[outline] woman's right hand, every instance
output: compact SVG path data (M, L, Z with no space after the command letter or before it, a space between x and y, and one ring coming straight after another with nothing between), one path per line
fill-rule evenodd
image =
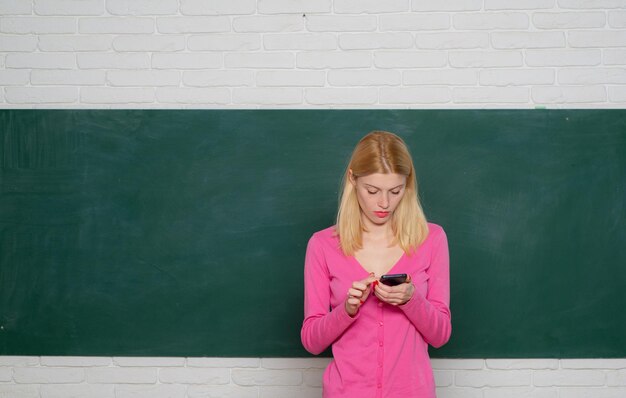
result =
M371 292L371 284L377 280L374 273L370 273L370 275L365 279L358 281L354 281L351 287L348 291L347 296L345 303L345 307L348 314L352 317L354 317L358 311L359 308L365 301L369 296Z

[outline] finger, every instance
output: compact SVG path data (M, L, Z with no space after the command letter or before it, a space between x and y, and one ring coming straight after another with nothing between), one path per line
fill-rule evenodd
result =
M364 292L362 290L351 288L348 292L348 296L355 297L360 299L363 295Z

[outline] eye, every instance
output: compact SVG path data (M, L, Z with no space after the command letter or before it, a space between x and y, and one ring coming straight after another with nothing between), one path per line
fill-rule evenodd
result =
M394 195L399 195L401 192L401 190L398 190L394 191L389 191Z
M374 195L378 192L377 191L367 190L367 191L370 195Z

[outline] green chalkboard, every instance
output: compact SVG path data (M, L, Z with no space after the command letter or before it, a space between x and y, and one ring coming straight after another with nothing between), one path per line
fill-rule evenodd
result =
M453 337L446 347L431 352L436 357L625 357L626 345L626 110L1 110L0 121L0 355L50 355L284 357L306 356L299 339L303 310L303 256L310 234L333 223L341 174L356 140L374 128L399 133L411 148L417 168L423 203L430 220L444 226L450 242Z

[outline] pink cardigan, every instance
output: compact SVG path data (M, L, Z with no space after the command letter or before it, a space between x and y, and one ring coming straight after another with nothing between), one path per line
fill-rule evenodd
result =
M309 241L305 261L305 317L301 331L301 339L305 348L313 354L319 354L332 344L333 359L324 373L323 382L324 398L344 397L365 398L376 397L435 398L435 385L428 352L428 344L438 348L447 342L451 333L451 317L449 307L449 258L447 240L444 230L436 224L429 224L429 236L417 250L409 255L404 254L393 267L389 273L409 273L416 288L412 298L402 306L394 306L382 303L371 293L354 318L349 317L345 309L344 302L352 282L364 279L369 275L353 256L347 257L342 253L332 227L316 232Z

